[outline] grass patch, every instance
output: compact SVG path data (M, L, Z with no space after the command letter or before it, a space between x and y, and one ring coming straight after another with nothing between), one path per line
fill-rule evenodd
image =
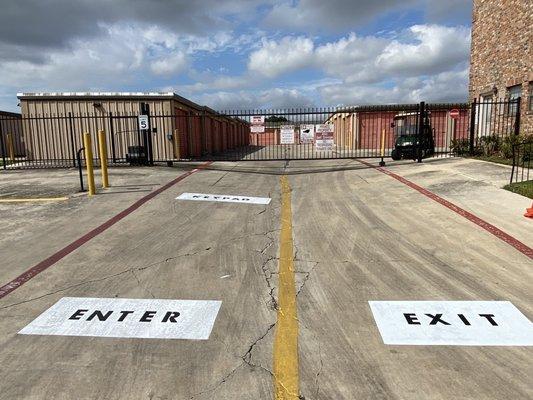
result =
M513 162L512 158L505 158L494 155L492 156L475 156L472 158L479 160L491 162L501 164L507 165L511 165L512 167Z
M504 189L508 190L526 197L533 199L533 180L532 180L521 182L509 184L504 186Z

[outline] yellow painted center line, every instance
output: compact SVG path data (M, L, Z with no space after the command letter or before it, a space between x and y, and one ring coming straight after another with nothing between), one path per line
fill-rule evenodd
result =
M6 198L0 199L0 203L10 203L29 202L44 202L59 201L63 201L68 200L68 197L55 197L53 198Z
M297 400L299 396L298 336L298 328L296 294L293 248L291 199L291 188L287 177L283 175L280 179L281 187L281 221L278 294L278 308L276 329L274 341L273 367L275 392L275 400Z

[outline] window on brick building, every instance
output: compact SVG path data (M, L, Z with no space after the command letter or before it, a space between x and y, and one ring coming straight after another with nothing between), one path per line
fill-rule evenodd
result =
M529 89L528 104L527 108L529 111L533 111L533 82L529 82Z
M521 97L521 93L522 89L521 85L515 85L507 88L507 97L510 103L509 102L508 109L508 115L516 115L517 111L517 104L516 102L512 103L512 101L516 101L517 99Z

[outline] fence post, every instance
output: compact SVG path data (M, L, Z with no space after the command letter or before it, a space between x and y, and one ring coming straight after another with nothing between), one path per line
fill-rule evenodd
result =
M112 157L113 163L116 163L116 157L115 138L114 129L113 116L112 112L109 112L110 124L110 133L111 141Z
M512 184L515 170L515 168L517 169L516 163L515 148L516 147L515 143L513 143L511 144L512 150L512 169L511 173L510 180L509 184Z
M514 133L517 137L520 133L520 125L521 105L521 97L518 97L516 100L517 104L516 105L516 113L515 120Z
M147 161L147 165L153 165L153 159L152 136L152 122L150 116L150 108L148 103L140 103L141 110L141 114L148 116L148 129L143 129L143 140L145 147Z
M83 183L82 162L81 161L81 152L85 150L84 146L77 151L77 157L79 174L80 184L80 190L81 192L85 192L84 186Z
M87 173L87 178L89 190L89 196L95 195L95 185L94 176L93 159L92 148L91 137L90 133L85 132L83 135L85 154Z
M68 114L69 125L69 129L71 146L72 158L74 168L76 166L77 154L75 149L74 136L72 114L70 111Z
M422 148L421 150L423 136L424 132L424 126L425 102L421 101L419 105L419 110L417 132L416 156L416 162L421 163L422 161Z
M475 128L476 113L477 103L476 98L474 98L472 103L471 104L470 126L469 145L469 152L472 157L474 154Z
M4 171L6 168L7 170L6 161L6 155L5 148L4 137L2 129L2 124L3 120L0 120L0 149L2 156L2 163Z
M188 110L187 121L187 138L188 154L188 158L194 158L193 154L194 150L192 146L193 143L196 144L196 140L193 141L192 124L192 114L190 109Z
M6 134L7 138L7 147L11 163L14 163L15 161L15 155L14 142L13 135L12 133L8 133Z
M205 122L206 116L206 114L205 105L202 112L202 126L201 145L201 151L202 155L207 154L207 149L206 126Z

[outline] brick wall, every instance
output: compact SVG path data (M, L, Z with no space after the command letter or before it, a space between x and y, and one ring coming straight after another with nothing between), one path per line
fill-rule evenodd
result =
M533 134L533 111L529 111L528 100L531 90L533 79L533 0L474 0L473 14L470 83L469 91L471 100L482 95L490 96L494 98L504 98L508 96L507 88L516 85L521 85L522 90L521 123L521 132L527 134Z

